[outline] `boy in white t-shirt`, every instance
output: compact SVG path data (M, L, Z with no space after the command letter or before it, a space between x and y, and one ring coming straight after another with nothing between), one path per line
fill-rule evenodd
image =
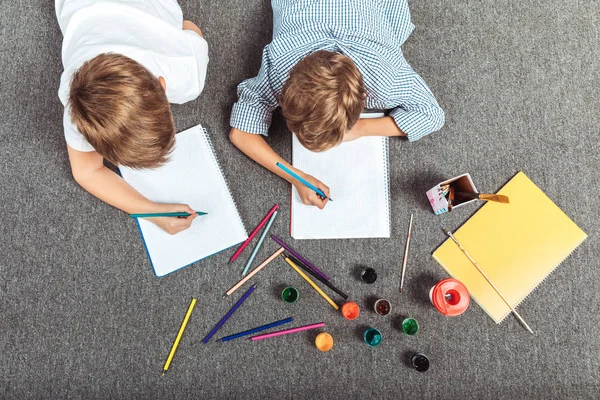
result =
M187 204L157 204L145 198L116 174L104 166L103 158L115 164L138 168L154 168L166 162L175 142L175 131L169 103L183 103L197 98L203 90L208 60L208 47L199 28L192 22L183 20L181 9L175 0L55 0L58 21L63 34L62 57L64 71L61 77L59 96L65 108L63 122L68 152L74 179L86 190L103 201L128 213L173 212L188 212L192 215L186 218L159 218L149 219L167 232L174 234L189 227L196 215Z

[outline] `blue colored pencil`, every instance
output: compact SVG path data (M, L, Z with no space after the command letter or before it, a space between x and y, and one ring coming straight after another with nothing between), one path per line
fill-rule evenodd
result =
M231 340L254 333L271 328L288 323L293 321L292 317L284 319L268 324L255 328L248 330L235 334L227 336L216 340L218 341L225 342Z
M301 177L282 164L278 162L276 165L283 170L306 186L313 190L320 196L324 198L328 198L327 197L323 191ZM330 201L334 201L330 198L329 199Z
M278 213L278 211L275 211L271 217L268 223L252 253L243 270L242 275L242 277L246 275L252 263L266 236Z
M241 305L250 295L258 285L254 284L248 290L235 304L210 332L203 340L202 343L206 345L211 338L221 327Z

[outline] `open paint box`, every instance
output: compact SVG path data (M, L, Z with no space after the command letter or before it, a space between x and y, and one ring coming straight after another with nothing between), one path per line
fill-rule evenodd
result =
M457 193L478 193L470 175L467 173L439 183L427 192L426 194L434 212L437 215L453 210L453 209L477 200L475 199L461 199L460 196L456 196L453 201L449 201L450 193L444 194L443 186L447 185Z

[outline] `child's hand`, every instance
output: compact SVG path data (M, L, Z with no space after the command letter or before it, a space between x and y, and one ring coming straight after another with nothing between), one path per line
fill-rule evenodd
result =
M294 184L298 192L302 202L307 205L313 205L319 208L319 209L323 209L329 200L328 199L330 196L330 191L329 187L325 185L320 181L312 176L304 173L299 172L298 174L303 178L315 186L320 189L325 193L327 197L323 198L316 193L316 192L305 185L298 181L295 181Z
M196 212L187 205L181 204L160 204L159 210L155 212L186 212L192 214L187 217L167 217L145 218L150 221L171 235L178 233L190 227L194 219L198 216Z

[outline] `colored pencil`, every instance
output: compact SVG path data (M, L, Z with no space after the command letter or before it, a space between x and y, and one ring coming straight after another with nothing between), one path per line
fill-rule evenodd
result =
M168 357L164 366L162 375L164 375L168 370L178 346L187 324L192 313L196 303L196 299L192 297L192 299L180 328L172 347Z
M279 211L275 211L272 215L259 240L246 264L246 265L242 272L242 276L246 275L256 255L262 244L272 225Z
M129 214L130 218L143 218L164 217L186 217L192 215L186 212L167 212L165 213L149 213L133 214ZM207 213L203 212L196 212L199 216L204 215L208 214Z
M241 286L267 265L279 255L284 252L284 248L281 248L267 258L263 263L258 266L227 291L222 297L224 298L231 295L234 292Z
M236 339L240 337L244 336L264 330L288 323L293 321L292 317L291 317L277 321L255 328L221 338L216 340L219 341L224 342Z
M492 287L510 309L512 312L525 327L530 333L534 333L528 325L522 318L515 309L502 294L499 290L485 273L479 266L466 250L460 243L452 233L451 231L444 229L444 230L457 245L460 249L465 255Z
M271 234L271 238L291 254L303 263L312 270L323 278L328 281L329 279L327 275L326 275L307 260L292 248L276 236Z
M295 173L284 165L278 162L276 165L294 178L296 179L309 188L316 192L319 196L323 198L327 198L327 197L323 191L312 184L297 174ZM329 199L330 201L334 201L330 198Z
M233 306L228 312L217 324L203 340L202 343L206 345L210 339L221 327L231 316L243 303L252 293L256 289L257 284L253 284L248 290Z
M412 227L413 223L413 214L411 214L408 231L407 238L407 240L405 248L403 264L401 276L400 291L400 293L402 293L407 261L408 254L411 236Z
M343 298L348 300L348 296L345 293L338 289L332 284L324 279L309 268L296 258L294 256L288 255L289 258L298 266L318 280Z
M339 306L326 294L294 263L288 257L282 256L289 265L308 283L336 310L339 310Z
M325 326L325 322L317 323L289 329L282 330L270 333L255 336L245 339L248 341L255 341L269 338L284 335L312 329L320 328Z
M267 214L255 228L249 236L235 253L231 258L229 263L234 262L241 253L265 224L270 218L274 212L278 209L279 205L275 204Z

